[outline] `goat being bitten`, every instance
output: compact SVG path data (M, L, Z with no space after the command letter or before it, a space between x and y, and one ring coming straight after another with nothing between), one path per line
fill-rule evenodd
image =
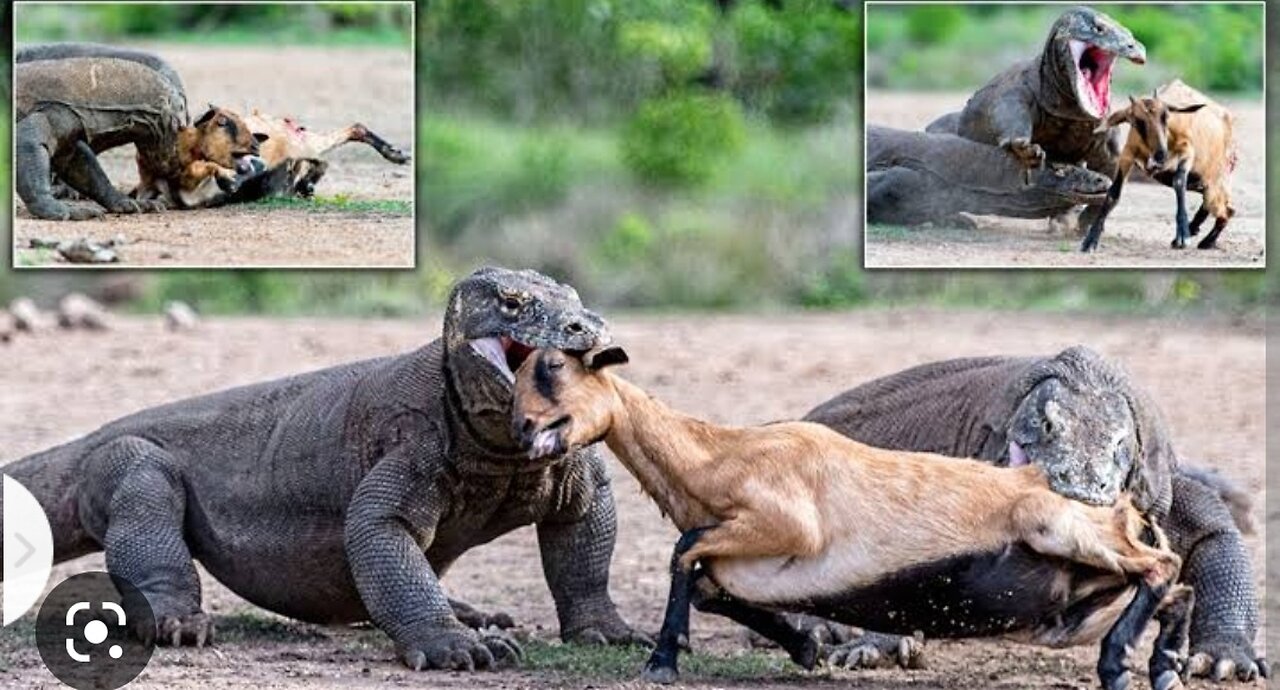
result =
M1127 122L1131 128L1118 160L1118 170L1101 212L1091 226L1080 248L1086 252L1096 247L1107 217L1118 201L1126 178L1136 164L1155 180L1173 188L1176 196L1176 233L1171 245L1175 249L1185 248L1188 237L1198 234L1200 227L1211 213L1216 220L1213 229L1197 246L1201 249L1212 248L1235 211L1231 204L1229 178L1236 161L1232 116L1225 108L1179 80L1155 90L1151 97L1136 99L1131 96L1129 106L1110 115L1103 126L1109 129ZM1193 220L1189 222L1185 195L1188 190L1201 193L1203 201Z
M1098 671L1107 690L1127 687L1126 655L1153 615L1162 627L1148 670L1155 690L1181 689L1180 671L1192 600L1191 589L1174 584L1181 563L1155 525L1147 523L1124 496L1114 507L1092 507L1053 493L1039 467L998 468L980 462L869 447L815 423L794 422L752 427L721 427L677 413L606 369L628 360L621 348L610 346L579 355L544 349L530 355L516 374L512 429L532 457L542 457L603 440L683 533L673 554L671 593L658 645L645 668L646 680L674 681L680 637L687 638L689 607L726 616L779 643L797 663L811 669L821 657L820 642L788 625L781 612L803 612L877 630L943 637L1015 636L1026 642L1063 647L1103 639Z

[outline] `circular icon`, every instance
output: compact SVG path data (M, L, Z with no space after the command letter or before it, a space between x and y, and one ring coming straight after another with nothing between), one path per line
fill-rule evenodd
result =
M154 650L154 634L145 635L145 640L136 635L138 631L155 632L154 615L144 595L128 581L104 572L89 572L72 576L53 589L40 607L36 624L37 647L45 665L56 678L76 690L115 690L135 679L148 663Z

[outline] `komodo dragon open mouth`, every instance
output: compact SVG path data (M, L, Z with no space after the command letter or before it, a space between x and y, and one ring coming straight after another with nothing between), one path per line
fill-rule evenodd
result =
M1110 108L1110 91L1112 71L1116 54L1107 50L1080 40L1072 39L1069 44L1076 70L1075 86L1079 103L1087 113L1099 119L1105 118Z
M489 362L510 382L514 382L515 377L514 373L535 349L508 336L493 337L471 340L470 344L472 348Z

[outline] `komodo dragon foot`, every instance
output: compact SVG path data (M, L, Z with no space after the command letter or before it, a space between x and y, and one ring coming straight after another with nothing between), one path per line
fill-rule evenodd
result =
M1047 155L1041 146L1024 137L1017 137L1003 140L999 143L1000 147L1015 157L1024 168L1024 184L1031 184L1031 171L1044 167Z
M505 633L493 632L480 633L458 625L428 629L419 635L409 635L410 642L400 645L398 652L404 664L415 671L427 669L458 670L493 670L520 666L523 659L523 651L517 642Z
M917 669L925 667L924 643L922 637L899 636L866 631L844 643L829 648L824 659L829 666L850 669L870 669L896 666L906 669Z
M182 615L157 614L155 630L150 633L159 646L193 646L197 648L203 647L213 642L215 630L213 620L201 610L195 613ZM147 631L139 631L139 636L146 639Z
M1197 640L1191 647L1187 668L1188 676L1210 678L1218 681L1237 680L1243 682L1251 682L1259 677L1270 678L1270 668L1266 659L1261 657L1255 658L1252 646L1244 639L1228 639Z
M466 626L476 630L482 630L492 627L500 629L508 629L515 626L514 620L508 613L500 612L491 614L479 610L462 601L450 599L449 603L456 618Z

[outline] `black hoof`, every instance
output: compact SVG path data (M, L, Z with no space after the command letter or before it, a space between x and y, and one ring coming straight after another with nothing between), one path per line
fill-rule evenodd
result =
M1110 678L1103 677L1102 682L1104 690L1127 690L1131 684L1131 675L1127 670Z
M1179 238L1175 238L1170 244L1171 248L1176 249L1184 249L1186 245L1185 241Z
M664 685L673 683L677 680L679 675L677 669L669 666L662 666L650 664L646 664L642 672L641 677L644 682Z

